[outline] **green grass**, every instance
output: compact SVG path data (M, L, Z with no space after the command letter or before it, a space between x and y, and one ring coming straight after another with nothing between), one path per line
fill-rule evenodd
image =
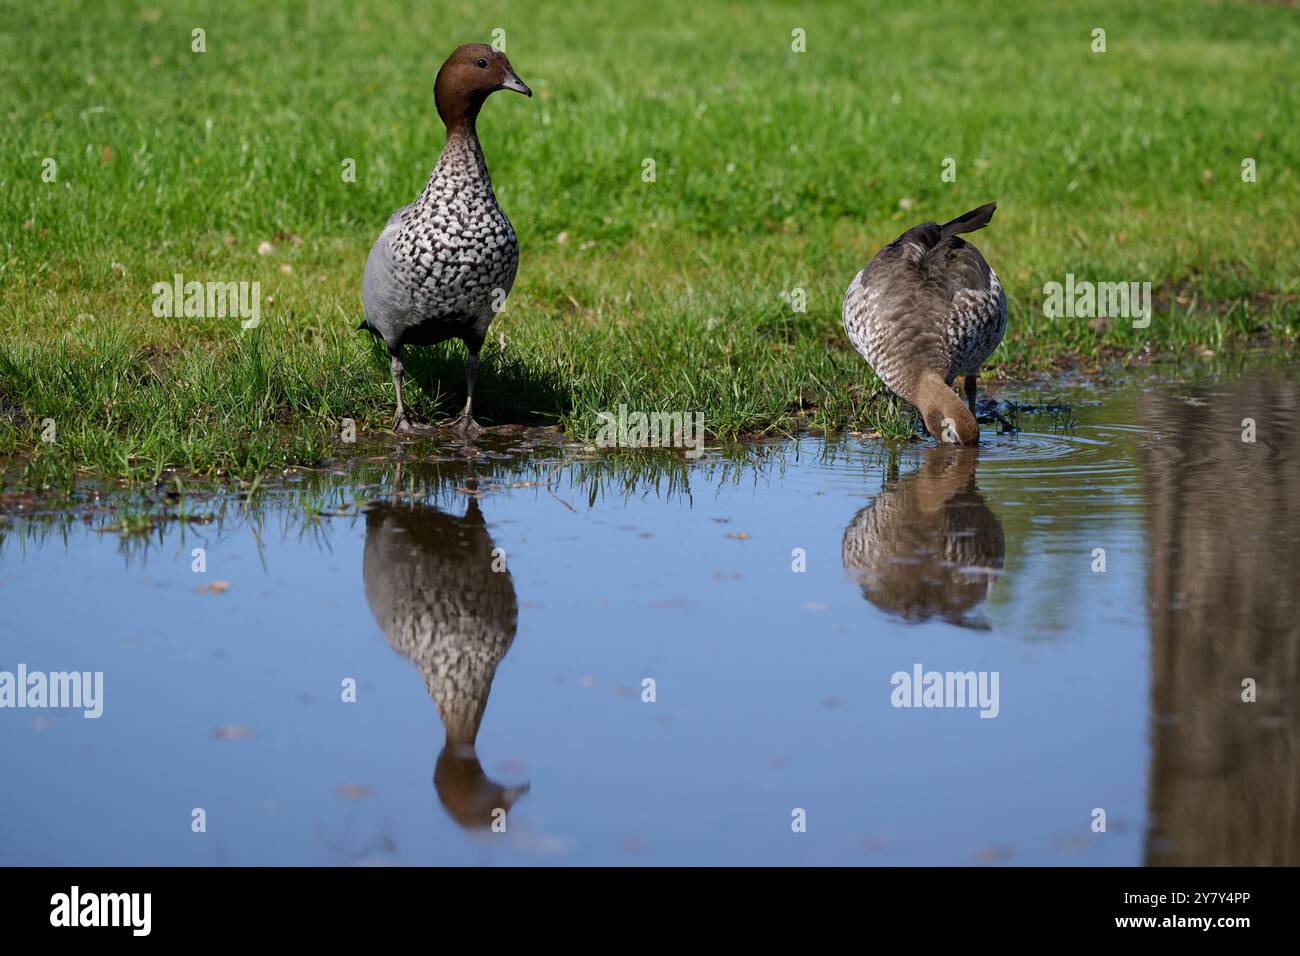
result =
M918 4L512 4L342 3L12 3L2 0L0 21L0 452L57 470L151 479L165 468L248 476L330 455L343 417L370 431L388 427L394 402L384 356L357 326L363 260L390 211L419 193L442 145L432 102L432 76L452 46L505 28L510 59L538 96L495 95L479 125L498 195L521 237L521 271L513 294L493 327L475 404L485 422L557 422L576 437L593 437L601 410L702 411L712 437L813 427L907 433L904 411L847 345L839 320L843 290L867 257L909 225L998 200L997 218L976 239L1009 291L1010 332L988 369L994 382L1069 360L1121 360L1149 349L1230 351L1249 338L1292 349L1299 333L1300 10L1246 2L1046 5L1028 0ZM1152 281L1159 309L1148 330L1042 316L1042 286L1070 274L1092 280ZM235 319L155 319L150 287L180 271L187 279L261 282L262 327L245 332ZM417 419L445 420L463 403L462 349L455 343L415 359L408 399ZM803 288L808 309L794 313L781 293ZM1107 53L1090 51L1092 28L1107 29ZM1242 158L1257 160L1258 183L1241 182ZM190 52L193 28L206 29L207 53ZM806 30L807 53L791 52L792 29ZM945 156L957 160L957 182L940 179ZM57 182L42 182L44 158L57 161ZM55 420L57 442L40 441L43 420ZM644 158L655 159L657 182L642 182ZM356 160L356 183L339 175L344 158Z

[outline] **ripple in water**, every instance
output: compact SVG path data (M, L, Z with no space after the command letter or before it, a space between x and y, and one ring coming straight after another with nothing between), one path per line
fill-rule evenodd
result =
M1132 491L1136 486L1138 470L1135 451L1149 431L1139 426L1118 424L1090 425L1079 425L1070 431L1050 432L1024 431L1011 435L996 435L986 438L980 449L981 468L998 477L1047 483L1047 487L1058 488L1063 484L1074 489L1084 486L1118 492Z

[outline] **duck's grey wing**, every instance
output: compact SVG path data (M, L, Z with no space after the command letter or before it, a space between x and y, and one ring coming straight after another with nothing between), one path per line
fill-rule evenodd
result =
M984 228L990 222L997 204L991 203L968 212L942 225L932 222L923 223L908 230L879 252L867 270L879 269L881 279L915 270L924 292L951 303L962 290L985 291L990 288L991 270L977 249L959 236Z
M922 260L921 267L926 285L933 290L935 297L948 304L948 316L945 324L950 361L949 380L959 374L976 372L1002 340L1006 325L1006 303L1004 291L998 278L976 247L956 235L941 240Z
M879 251L848 288L842 307L844 325L850 341L888 388L910 401L920 375L926 370L942 370L948 367L949 350L942 326L934 318L947 310L947 302L925 280L919 264L938 239L940 226L929 223L912 228Z
M992 271L976 247L957 236L942 239L928 250L917 263L923 281L937 294L948 301L953 301L963 291L985 292L992 287Z
M393 213L371 250L367 259L363 280L363 301L366 318L365 326L373 330L392 348L400 343L402 332L415 318L411 313L410 296L397 281L392 244L392 240L402 224L409 206L403 206Z
M921 370L935 370L951 381L956 373L975 369L1001 340L1005 327L1005 300L999 281L977 249L959 236L982 228L990 222L997 205L991 202L943 224L928 222L912 227L880 250L849 288L843 304L844 322L851 341L887 385L898 394L908 398Z

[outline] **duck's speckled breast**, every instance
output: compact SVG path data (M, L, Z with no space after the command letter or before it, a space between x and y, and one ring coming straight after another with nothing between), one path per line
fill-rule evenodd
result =
M518 266L518 243L513 227L496 200L477 139L473 135L452 134L421 196L395 216L386 234L391 249L394 281L409 297L412 307L421 321L452 320L485 328L513 285Z

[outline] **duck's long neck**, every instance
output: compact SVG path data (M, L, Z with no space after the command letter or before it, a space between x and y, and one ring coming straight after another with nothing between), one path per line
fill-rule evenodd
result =
M446 140L442 153L418 202L424 203L433 200L446 201L440 194L447 179L455 180L458 190L485 190L492 194L492 185L473 119L464 119L448 126Z
M947 507L960 492L976 492L975 479L979 452L975 448L940 446L929 451L923 468L904 479L900 484L915 512L928 515Z
M931 434L937 442L958 443L964 445L977 445L979 441L979 427L972 413L965 404L937 373L927 372L922 375L916 390L916 403Z

